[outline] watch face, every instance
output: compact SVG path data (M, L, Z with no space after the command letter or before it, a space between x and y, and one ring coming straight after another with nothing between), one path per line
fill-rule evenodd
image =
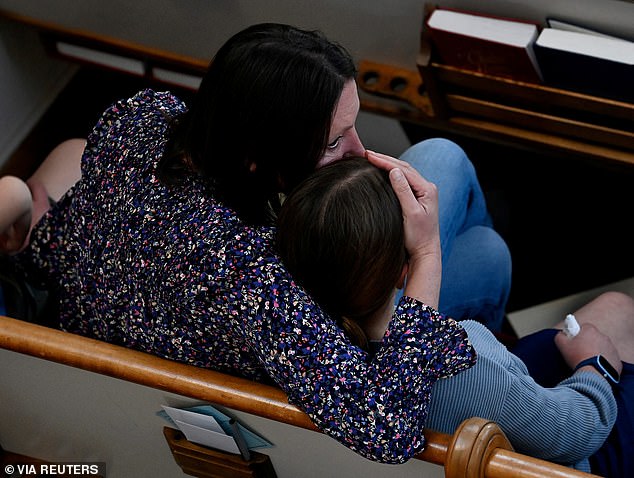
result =
M609 362L609 361L602 356L598 354L597 359L598 364L604 372L605 372L609 379L615 383L618 383L620 378L618 372L614 368Z

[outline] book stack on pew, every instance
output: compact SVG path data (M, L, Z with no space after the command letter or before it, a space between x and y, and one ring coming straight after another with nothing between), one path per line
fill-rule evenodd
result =
M546 28L541 28L539 24L511 18L504 18L478 13L445 8L436 8L427 19L426 27L435 51L442 63L450 66L523 82L535 83L628 102L634 102L634 42L606 35L596 31L553 19L548 19Z

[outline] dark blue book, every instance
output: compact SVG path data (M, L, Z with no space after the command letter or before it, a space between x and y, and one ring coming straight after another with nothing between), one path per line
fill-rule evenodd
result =
M577 31L571 31L549 28L544 28L533 46L546 85L626 102L634 102L634 43L626 40Z

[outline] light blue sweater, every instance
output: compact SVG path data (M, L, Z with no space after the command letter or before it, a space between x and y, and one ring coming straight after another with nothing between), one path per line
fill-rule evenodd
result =
M475 416L495 421L505 433L516 451L531 456L558 463L572 466L586 472L590 471L588 459L605 441L616 419L617 407L610 385L602 377L592 372L578 372L552 388L543 388L534 382L522 361L510 352L482 324L472 321L461 322L478 354L477 364L472 368L453 377L439 380L433 389L427 424L428 428L452 434L465 419Z

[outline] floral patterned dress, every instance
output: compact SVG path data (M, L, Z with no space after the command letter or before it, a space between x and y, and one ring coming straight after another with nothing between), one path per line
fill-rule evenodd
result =
M145 90L108 108L90 135L82 160L82 179L46 214L33 231L30 247L17 257L30 276L53 290L60 303L60 324L61 329L179 361L260 380L272 380L288 394L289 401L304 410L320 429L365 457L382 462L401 463L422 450L431 388L436 380L471 367L476 356L461 326L424 304L407 297L401 298L379 351L372 357L350 343L342 331L293 281L274 251L272 227L249 227L231 210L214 198L205 180L193 174L177 187L165 187L154 174L167 139L169 119L186 111L185 105L171 94Z

